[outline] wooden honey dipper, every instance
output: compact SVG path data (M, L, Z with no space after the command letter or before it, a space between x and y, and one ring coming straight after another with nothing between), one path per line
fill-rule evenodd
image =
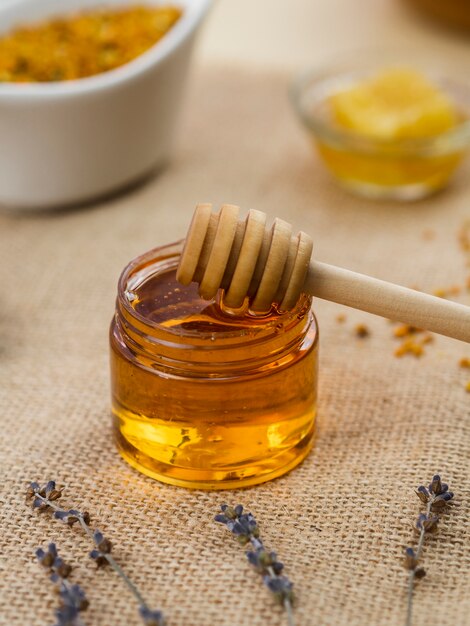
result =
M310 259L314 243L304 231L293 236L291 225L277 217L270 229L266 228L266 215L260 211L250 210L245 220L239 220L239 207L227 204L223 205L219 213L212 213L212 204L199 204L196 208L186 239L177 272L177 279L181 284L199 283L199 295L205 299L212 299L220 288L225 289L224 302L228 307L239 308L248 294L252 300L250 308L255 311L268 311L273 302L278 302L282 311L294 306L301 292L448 336L470 343L470 307Z

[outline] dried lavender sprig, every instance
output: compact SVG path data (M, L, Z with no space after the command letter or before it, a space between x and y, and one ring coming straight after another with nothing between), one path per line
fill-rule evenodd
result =
M282 575L284 565L277 560L276 552L268 552L262 542L256 520L251 513L243 513L243 505L233 507L223 504L220 513L215 516L214 520L225 525L237 538L241 545L251 544L253 550L247 551L246 556L249 562L257 572L263 576L263 582L286 611L289 626L295 626L293 610L293 584L286 576Z
M416 529L419 533L418 545L415 552L410 546L405 549L405 558L404 562L405 568L409 570L406 626L411 626L412 622L413 594L415 580L422 578L426 575L425 569L419 566L419 562L422 552L426 534L436 532L438 528L439 516L434 513L435 510L440 510L444 509L449 501L454 497L453 493L449 491L448 485L442 482L439 475L434 475L432 480L428 487L422 485L417 488L416 493L420 499L426 506L426 512L420 514L416 522Z
M50 578L52 582L57 584L59 588L60 605L56 612L57 622L55 626L85 626L79 614L88 608L89 603L83 590L77 585L71 585L67 580L73 568L63 560L58 554L55 543L50 543L46 551L40 547L36 552L36 556L40 564L50 572Z
M62 489L57 489L55 481L50 481L41 487L36 481L31 483L27 492L28 497L33 498L32 507L41 510L53 509L55 518L71 526L78 523L93 543L95 547L89 554L99 567L108 564L125 583L138 602L140 616L145 626L165 626L164 617L161 611L151 609L136 586L116 561L111 554L112 544L99 530L93 531L90 526L90 516L88 512L81 512L75 509L63 509L53 502L62 496Z

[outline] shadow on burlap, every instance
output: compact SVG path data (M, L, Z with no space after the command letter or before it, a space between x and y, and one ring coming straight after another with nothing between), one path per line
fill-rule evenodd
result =
M469 396L465 391L466 375L458 366L459 359L470 354L467 345L437 336L421 359L393 357L397 344L388 321L326 303L314 304L321 328L320 399L317 442L314 451L298 469L271 483L239 492L214 493L192 492L159 484L133 471L118 457L110 434L107 329L112 315L118 274L129 259L150 248L182 237L196 201L229 202L281 216L314 236L316 258L425 290L463 283L467 269L456 236L470 205L469 166L460 173L452 189L428 201L409 205L377 204L352 198L335 187L320 166L290 110L285 76L249 75L228 69L199 72L193 78L173 162L157 178L128 194L83 210L27 215L0 215L0 319L2 506L0 513L2 560L1 624L39 626L53 623L54 596L51 585L33 557L36 548L55 540L65 558L77 567L72 578L87 590L91 605L83 620L91 626L139 625L134 600L110 570L96 571L86 552L91 548L78 528L70 529L46 515L35 514L24 503L23 491L27 481L54 479L67 486L62 503L90 511L94 523L114 542L114 554L138 584L150 605L164 610L169 626L204 626L217 623L276 626L286 620L245 560L243 548L213 518L221 502L242 503L256 515L267 547L275 549L296 589L298 626L392 626L404 624L407 576L401 562L404 547L417 541L411 525L421 506L413 488L439 471L457 494L437 536L426 541L424 561L428 574L417 589L414 624L466 625L470 613ZM353 331L356 323L367 323L371 336L359 340ZM433 240L423 239L425 228L436 232ZM339 312L347 315L344 325L335 321Z

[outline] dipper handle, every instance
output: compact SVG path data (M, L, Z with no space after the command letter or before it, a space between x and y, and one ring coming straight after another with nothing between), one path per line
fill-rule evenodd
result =
M391 283L313 260L310 262L304 285L304 291L322 299L332 301L398 321L470 343L470 307Z
M310 259L314 243L304 231L292 236L292 225L277 218L270 230L266 228L266 214L252 209L245 220L238 220L239 208L233 205L223 205L218 214L212 213L212 204L199 204L196 208L187 236L176 276L182 284L199 283L199 294L206 299L212 299L220 288L225 289L224 302L232 308L240 307L247 295L251 298L251 308L256 311L268 311L273 302L277 302L282 310L292 308L302 291L317 297L335 302L465 341L470 343L470 307Z

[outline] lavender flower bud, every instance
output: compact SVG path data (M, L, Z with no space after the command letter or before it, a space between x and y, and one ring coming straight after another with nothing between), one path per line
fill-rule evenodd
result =
M418 562L414 551L411 547L407 547L405 553L405 557L404 564L406 569L411 570L415 570L417 566Z
M50 568L53 566L54 562L57 557L57 552L55 543L50 543L48 547L47 552L40 548L36 550L36 555L40 564L45 567Z
M76 626L79 612L76 607L67 605L68 606L62 606L56 611L56 615L57 621L55 626Z
M40 485L36 482L31 482L27 490L26 495L30 498L34 496L38 493L40 489Z
M112 546L111 542L103 536L103 534L98 530L96 530L93 535L93 539L97 547L88 554L96 563L98 568L109 564L109 560L105 556L111 552Z
M268 553L262 546L255 551L248 551L246 554L247 558L251 565L255 568L257 572L264 575L269 573L270 568L276 575L280 574L283 568L283 564L277 561L277 554L273 552Z
M439 517L435 515L430 515L428 516L424 514L420 514L416 523L416 527L419 531L423 530L426 532L435 532L437 529L437 524L439 520Z
M429 491L434 494L438 495L442 493L442 486L441 479L439 475L434 475L432 481L429 486Z
M430 495L428 491L425 486L419 486L416 492L421 501L426 504L429 501Z
M99 551L106 554L111 552L112 546L111 542L103 536L103 535L100 531L96 530L93 536L94 541Z
M282 605L287 599L290 603L293 601L293 585L290 580L283 576L272 578L268 576L264 576L263 580L265 584L274 596L278 602Z
M432 506L439 509L444 508L448 502L452 499L454 495L451 491L446 491L435 497Z
M61 490L56 489L56 484L54 480L50 480L37 491L37 493L48 500L55 500L59 498L61 494Z
M139 608L139 612L145 625L146 626L164 626L164 619L163 615L160 611L156 610L152 610L145 606Z
M60 596L64 607L65 606L74 607L78 611L82 611L89 607L89 603L84 592L80 586L76 584L68 587L62 587L60 591Z
M35 497L32 503L32 508L40 511L44 511L49 508L49 506L46 501L45 503L40 497Z
M222 514L215 515L214 520L227 526L227 527L233 534L237 535L239 541L243 546L253 538L259 537L259 530L255 519L251 513L243 514L243 505L238 505L233 508L225 504L221 506Z
M57 556L53 564L53 568L58 577L62 579L66 579L70 574L73 568L69 564L65 563L63 559Z

